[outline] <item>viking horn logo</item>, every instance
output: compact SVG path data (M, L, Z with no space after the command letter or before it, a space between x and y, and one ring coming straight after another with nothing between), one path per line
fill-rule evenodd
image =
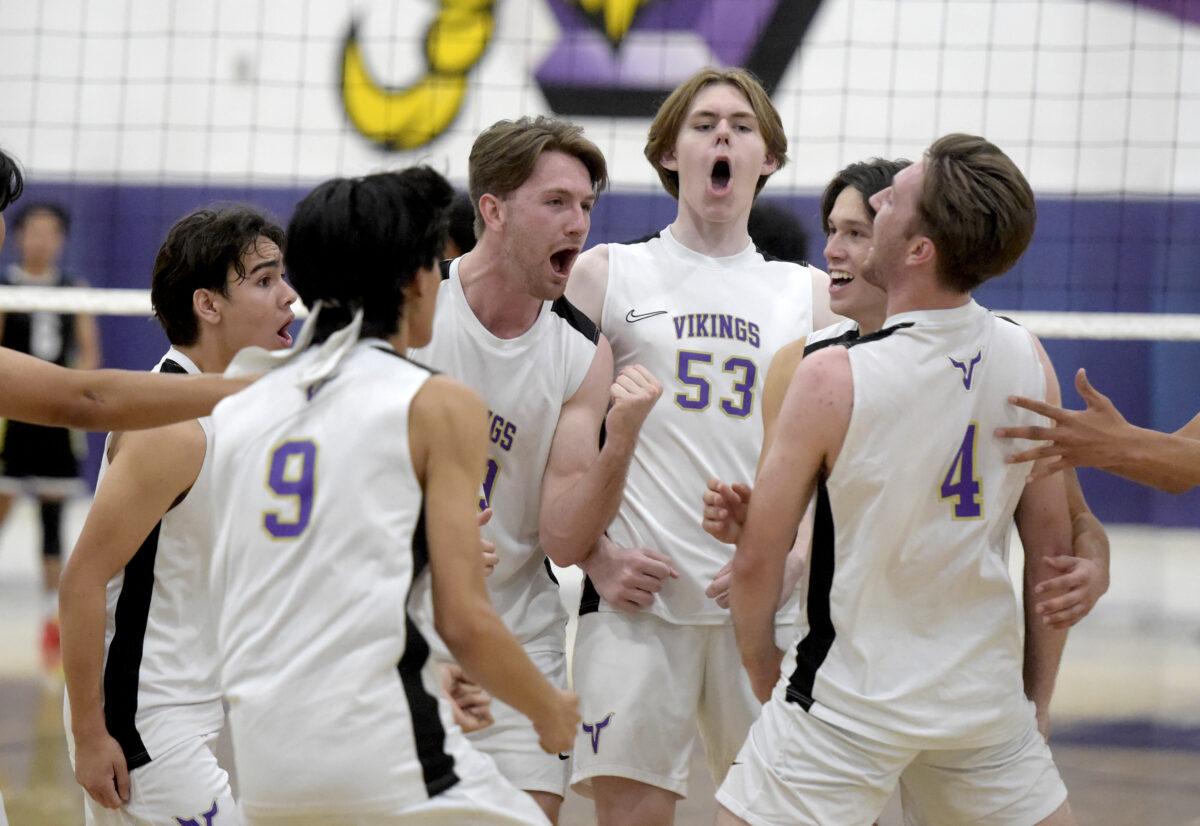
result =
M948 356L952 365L960 370L962 374L964 389L969 392L972 388L973 376L975 368L982 360L982 350L979 350L969 361L965 359L960 361Z
M493 0L439 0L437 15L425 35L426 72L414 83L404 88L386 88L371 73L359 42L359 23L351 23L343 48L341 79L343 107L351 123L361 135L388 148L408 150L423 146L445 131L458 114L467 90L467 72L476 65L491 39L494 31Z
M594 754L598 754L598 750L600 737L603 730L609 723L615 712L610 712L600 721L590 724L585 722L581 725L584 733L590 735L591 745Z

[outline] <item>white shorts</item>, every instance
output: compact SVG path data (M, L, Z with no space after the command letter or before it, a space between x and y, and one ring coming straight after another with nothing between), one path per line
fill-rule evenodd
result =
M590 778L605 776L628 778L686 796L689 767L698 722L711 774L719 785L761 709L743 668L731 625L676 625L648 613L593 612L580 617L573 656L573 688L580 698L582 723L573 754L572 787L583 796L592 797ZM777 641L790 642L796 630L791 626L778 626Z
M484 826L549 826L548 820L530 796L512 786L500 775L493 762L473 749L463 749L464 754L456 758L460 781L449 789L417 806L392 813L378 813L340 816L325 814L310 816L291 814L272 816L246 816L247 826L434 826L438 824Z
M89 826L131 826L138 824L180 823L186 826L237 826L243 822L231 792L228 774L218 764L212 749L219 735L212 733L190 738L169 749L130 773L130 800L119 809L108 809L101 806L85 793L85 823Z
M879 814L899 781L908 824L970 824L974 826L1032 826L1055 811L1066 798L1066 792L1031 712L1026 730L1005 745L962 750L928 750L884 744L834 726L803 711L799 706L772 699L765 707L717 795L719 804L753 826L795 825L800 826L869 826Z
M540 746L538 737L530 720L514 708L493 698L490 709L494 719L493 726L466 735L472 746L493 759L502 776L519 789L526 791L544 792L565 797L570 768L569 757L546 753ZM537 652L529 655L531 660L552 684L562 689L567 688L566 655L560 652Z

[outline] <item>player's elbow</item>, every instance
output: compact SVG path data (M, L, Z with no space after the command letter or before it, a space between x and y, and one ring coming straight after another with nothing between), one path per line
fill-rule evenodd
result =
M486 650L488 633L501 622L485 599L472 604L459 606L456 610L444 612L435 612L435 629L455 659L469 669L471 661L478 655L481 649Z
M539 528L539 542L544 553L555 565L565 568L579 564L586 558L595 540L585 541L581 539L578 531L572 531L568 525L559 525L552 519L542 519Z

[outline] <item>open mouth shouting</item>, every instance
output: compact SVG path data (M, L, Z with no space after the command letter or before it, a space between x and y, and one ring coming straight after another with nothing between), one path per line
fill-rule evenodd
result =
M724 193L729 189L731 178L731 168L728 159L724 158L718 158L713 165L710 175L710 183L713 191L719 193Z
M551 266L555 274L565 279L569 274L573 263L580 251L579 247L575 246L571 246L558 249L551 254L550 259Z

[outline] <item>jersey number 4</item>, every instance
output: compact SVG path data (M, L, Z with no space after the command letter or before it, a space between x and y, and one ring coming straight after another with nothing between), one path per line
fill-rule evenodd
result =
M269 535L278 539L292 539L301 535L311 520L315 490L315 478L317 451L316 443L307 441L285 441L272 452L268 470L267 487L277 497L293 500L288 515L277 511L264 511L262 525Z
M958 450L941 484L939 501L953 500L953 518L957 520L962 519L979 519L983 517L982 496L982 484L974 472L978 423L972 422L968 427Z

